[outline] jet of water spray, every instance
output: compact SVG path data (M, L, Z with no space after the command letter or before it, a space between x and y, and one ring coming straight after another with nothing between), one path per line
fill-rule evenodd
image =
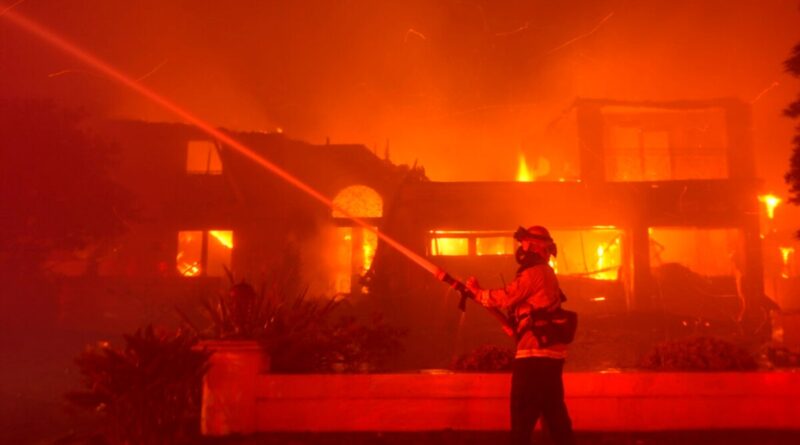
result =
M321 193L296 177L222 131L147 87L143 84L63 37L32 20L16 12L12 9L16 4L1 10L0 16L52 46L77 59L125 87L137 93L170 112L241 154L333 210L337 211L360 226L376 234L381 240L412 261L438 278L444 273L433 263L387 235L379 231L365 221L350 214Z

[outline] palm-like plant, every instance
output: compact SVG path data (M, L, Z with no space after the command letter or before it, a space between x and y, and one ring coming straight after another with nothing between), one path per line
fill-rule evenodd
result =
M105 343L89 347L75 360L83 377L85 389L67 394L68 400L77 405L101 414L104 418L103 441L112 444L172 444L191 443L198 433L201 380L208 368L208 353L194 349L195 338L183 332L169 333L155 330L151 325L124 337L125 345L121 348L114 348Z

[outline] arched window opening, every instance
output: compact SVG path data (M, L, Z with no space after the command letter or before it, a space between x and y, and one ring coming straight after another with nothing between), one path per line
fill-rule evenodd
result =
M335 206L332 215L337 226L337 233L335 237L335 245L331 247L336 254L337 263L331 282L331 290L335 293L362 293L367 290L358 285L359 279L370 269L377 246L378 238L376 234L378 219L382 217L383 209L383 201L380 195L372 188L361 185L354 185L345 188L338 193L333 201ZM357 225L347 218L347 216L357 217L374 223L373 231Z
M356 185L347 187L339 192L334 199L335 208L333 211L333 218L341 218L349 216L353 216L363 218L378 218L382 217L383 205L383 201L380 195L373 189L369 187L361 185Z

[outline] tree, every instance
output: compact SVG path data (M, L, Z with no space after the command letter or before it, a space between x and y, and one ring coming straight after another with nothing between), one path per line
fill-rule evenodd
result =
M794 146L790 162L790 169L784 178L790 187L790 202L800 205L800 124L798 124L796 135L793 140ZM792 55L785 61L784 65L787 71L796 78L800 78L800 42L793 49ZM800 118L800 96L799 94L797 100L793 101L784 111L785 116L795 119Z
M47 292L45 263L57 252L74 252L117 236L123 232L126 220L132 213L132 201L126 190L113 181L110 170L113 164L112 147L93 136L84 128L85 116L77 112L60 108L49 101L2 98L0 102L0 226L0 274L6 287L3 300L23 300L22 304L10 305L6 309L23 307L25 298L42 299Z

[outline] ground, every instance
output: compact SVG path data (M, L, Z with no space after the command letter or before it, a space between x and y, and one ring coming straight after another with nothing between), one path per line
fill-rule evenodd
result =
M501 432L466 432L446 431L444 432L414 433L310 434L272 434L258 435L245 438L231 438L210 441L211 444L240 445L364 445L467 445L506 444L506 434ZM578 433L576 441L578 445L717 445L795 445L800 442L800 431L747 431L660 432L652 433L627 433L623 432L607 433ZM537 437L536 444L549 443L544 437Z

